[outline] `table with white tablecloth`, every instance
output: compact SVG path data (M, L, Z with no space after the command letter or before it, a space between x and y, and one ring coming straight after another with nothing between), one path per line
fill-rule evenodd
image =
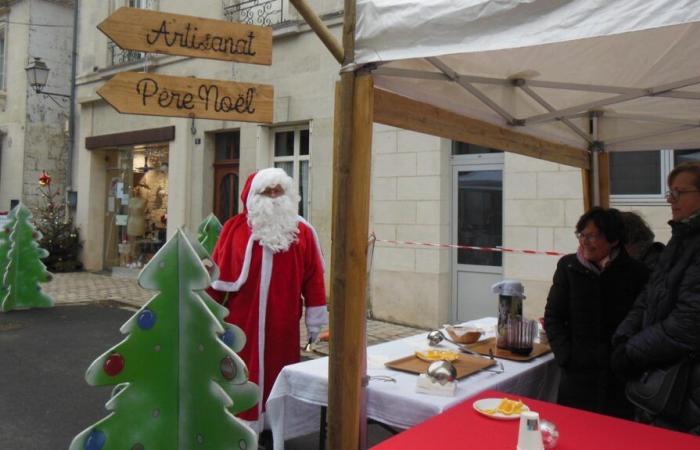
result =
M366 391L367 417L392 427L404 429L411 427L456 405L468 398L488 389L550 401L555 401L559 372L551 352L527 362L518 362L501 359L504 372L481 371L459 381L455 396L447 397L415 393L417 375L386 368L383 363L413 354L417 350L428 349L427 332L417 335L368 347L367 352L367 374L371 377ZM319 430L321 408L328 404L328 357L287 365L279 375L266 404L267 416L273 435L275 450L283 449L284 441ZM484 328L492 330L495 319L486 318L478 321ZM438 348L455 349L452 344L445 342L440 344ZM389 377L396 381L386 381L385 377Z

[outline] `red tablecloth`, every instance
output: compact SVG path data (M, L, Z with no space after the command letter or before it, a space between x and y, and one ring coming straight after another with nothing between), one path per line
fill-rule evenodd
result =
M533 410L539 413L541 418L549 420L557 425L560 435L556 450L564 450L582 449L589 450L700 450L700 437L680 433L566 407L542 401L521 397L523 401ZM501 398L514 396L495 391L485 391L453 408L375 446L374 450L454 449L515 450L517 444L519 420L501 421L485 417L474 410L472 405L475 400L483 398Z

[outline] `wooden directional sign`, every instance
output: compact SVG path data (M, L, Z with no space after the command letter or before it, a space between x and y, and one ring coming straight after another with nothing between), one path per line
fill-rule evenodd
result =
M108 103L121 113L177 117L189 117L248 122L272 123L273 115L273 87L269 85L243 83L161 75L137 72L120 72L96 92Z
M121 48L134 51L151 52L193 57L214 59L256 64L270 65L272 50L272 28L189 16L159 12L146 9L123 7L117 10L97 27Z

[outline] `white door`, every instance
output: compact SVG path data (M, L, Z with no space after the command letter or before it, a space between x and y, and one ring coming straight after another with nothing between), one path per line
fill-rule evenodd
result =
M455 156L453 171L452 242L461 245L495 248L502 245L503 215L503 184L502 180L503 158L502 154ZM502 252L495 252L458 249L452 252L453 282L453 317L456 323L486 316L495 316L497 312L497 296L491 293L490 286L502 279Z

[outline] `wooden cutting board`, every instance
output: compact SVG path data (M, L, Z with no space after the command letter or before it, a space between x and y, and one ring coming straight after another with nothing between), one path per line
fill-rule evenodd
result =
M533 351L528 355L519 355L508 350L502 349L496 347L496 338L494 337L473 344L467 345L468 348L483 355L490 356L490 349L496 358L499 358L522 362L529 361L542 355L551 352L551 349L548 344L536 343L534 344Z
M480 358L464 354L460 354L458 359L452 363L457 371L457 379L461 379L493 365L497 363L492 360L484 358ZM431 363L420 359L414 355L401 358L384 363L386 367L397 370L417 374L426 373L428 368Z

